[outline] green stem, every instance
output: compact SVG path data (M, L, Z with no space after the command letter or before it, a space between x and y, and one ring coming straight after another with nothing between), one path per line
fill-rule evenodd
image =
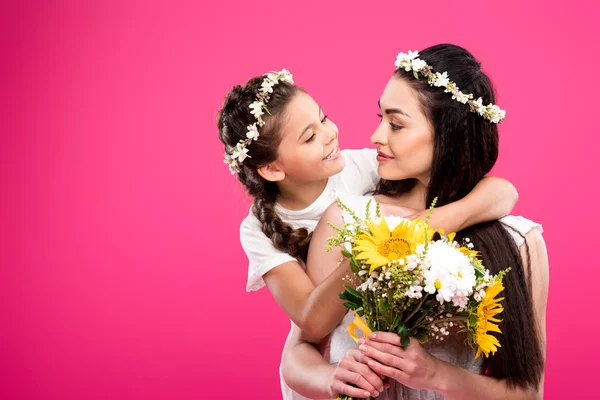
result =
M424 303L426 299L428 296L428 294L426 294L422 299L421 301L415 310L408 316L404 322L406 325L410 319L416 314Z

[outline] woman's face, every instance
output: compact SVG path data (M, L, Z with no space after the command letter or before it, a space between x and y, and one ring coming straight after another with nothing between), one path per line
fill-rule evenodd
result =
M379 163L378 172L379 176L386 180L401 180L411 178L416 178L426 185L428 184L432 165L434 142L434 133L433 128L423 112L421 103L415 90L404 80L392 75L379 100L381 122L371 137L371 142L377 145L378 154L377 159Z

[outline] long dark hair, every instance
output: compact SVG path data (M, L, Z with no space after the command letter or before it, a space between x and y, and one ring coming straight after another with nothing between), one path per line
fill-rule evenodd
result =
M430 204L436 196L438 207L459 200L471 191L474 187L493 167L498 155L498 130L497 125L470 111L469 106L458 102L442 88L429 86L426 78L415 79L412 74L401 69L395 72L395 76L406 81L418 94L424 112L434 128L434 152L430 179L427 191L426 204ZM500 341L502 348L493 356L484 360L484 368L491 376L507 380L509 387L515 386L536 388L543 374L544 364L540 339L534 316L531 283L527 281L520 252L507 228L497 221L472 226L458 233L457 239L468 237L481 252L484 264L492 274L511 266L511 272L504 277L503 307ZM437 72L447 71L450 79L455 82L462 92L483 98L483 104L495 103L494 92L490 79L480 70L480 64L467 50L454 45L442 44L427 48L420 53L420 57ZM380 181L375 193L393 196L401 194L415 187L416 180L408 179L400 181Z
M281 219L274 209L279 190L277 183L266 180L258 173L258 169L278 159L278 148L282 138L280 133L282 120L287 106L295 94L302 89L294 85L280 81L274 88L267 105L269 113L262 116L266 124L259 128L259 138L248 146L248 153L249 157L244 160L237 175L238 179L245 187L249 195L253 196L253 213L261 223L264 234L271 239L276 248L286 252L292 256L305 259L312 233L305 228L295 229ZM251 114L249 105L254 102L265 76L259 76L249 80L245 86L235 86L224 99L223 108L218 112L217 122L219 137L224 146L224 150L229 153L238 142L246 139L247 126L256 122L255 117Z

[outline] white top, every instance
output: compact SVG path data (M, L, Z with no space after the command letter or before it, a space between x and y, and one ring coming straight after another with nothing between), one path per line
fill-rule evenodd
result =
M378 179L377 170L376 149L363 149L361 150L342 150L342 155L345 159L345 167L343 171L329 178L325 189L315 201L305 209L296 211L288 210L276 203L275 209L282 219L296 229L303 228L313 231L323 213L335 200L339 196L345 193L361 195L373 189ZM250 207L249 215L242 221L240 228L240 240L243 248L249 260L248 278L246 291L256 291L265 285L262 276L273 268L290 261L298 261L285 252L275 248L272 242L262 231L260 222L253 213L252 207Z
M481 373L482 363L483 358L475 359L475 351L466 345L466 334L454 334L442 342L430 341L423 346L429 353L442 360L461 367L476 373ZM329 363L336 364L344 357L348 350L357 346L355 342L348 333L347 328L355 317L352 311L348 312L340 323L332 332L330 336L330 342ZM422 390L414 390L390 380L391 386L379 395L378 400L440 400L444 398L437 392ZM533 229L538 229L543 232L542 226L523 217L509 215L499 220L511 235L518 247L524 244L524 236ZM342 196L342 201L360 217L364 218L367 201L374 198L370 196L349 196ZM345 210L342 215L346 223L354 220ZM363 335L357 330L358 337Z

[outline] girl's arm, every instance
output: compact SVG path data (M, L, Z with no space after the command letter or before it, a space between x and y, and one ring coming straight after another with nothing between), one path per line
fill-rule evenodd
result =
M303 396L316 399L333 398L340 394L344 394L358 398L368 398L372 393L375 397L383 387L382 379L371 371L362 361L362 355L358 350L354 349L336 366L328 363L317 349L314 344L308 342L315 338L309 338L295 326L292 327L292 334L284 352L282 362L282 375L288 386L293 390ZM354 383L356 387L348 384L348 382Z
M502 178L486 176L462 199L438 208L434 209L430 222L431 226L436 229L442 228L449 232L457 232L466 228L477 224L502 218L511 212L515 205L518 199L518 192L512 183ZM409 218L418 218L423 219L427 216L428 210L412 214Z

